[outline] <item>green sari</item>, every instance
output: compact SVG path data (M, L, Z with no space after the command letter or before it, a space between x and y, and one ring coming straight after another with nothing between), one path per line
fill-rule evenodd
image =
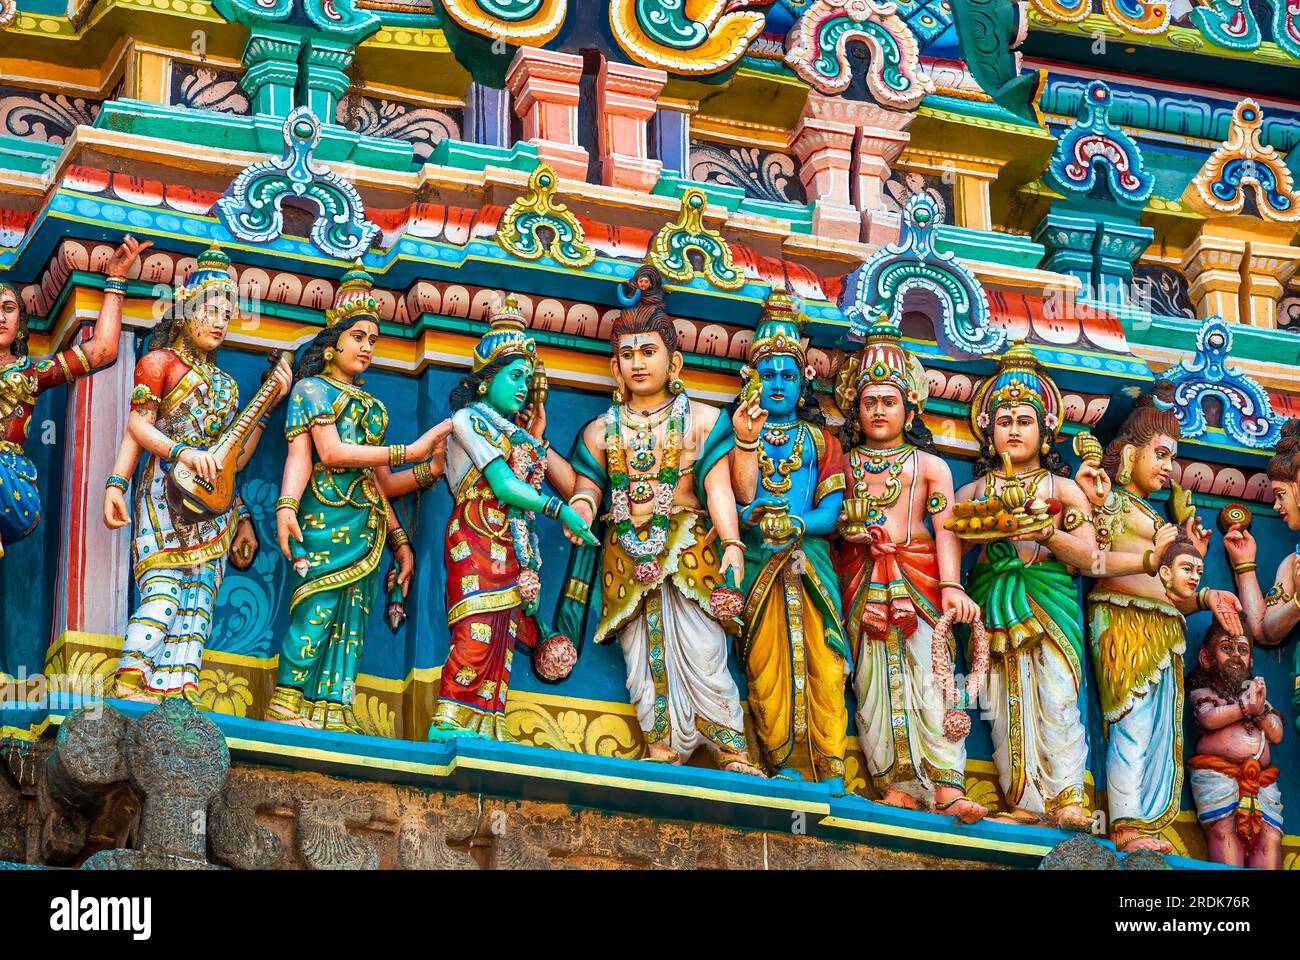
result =
M310 568L291 595L290 624L281 648L274 704L320 724L326 729L359 732L352 709L367 623L378 592L381 562L388 528L386 506L370 468L339 468L323 465L314 451L311 479L301 498L298 517L304 541L292 545L295 560L305 556ZM389 416L383 403L357 387L322 376L306 378L294 386L289 402L285 431L288 441L320 424L334 423L343 442L382 446Z

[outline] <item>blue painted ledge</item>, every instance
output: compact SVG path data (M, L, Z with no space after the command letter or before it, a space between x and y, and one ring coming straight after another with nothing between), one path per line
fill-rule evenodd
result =
M1071 835L1057 830L987 822L966 826L949 817L886 806L854 795L832 797L827 787L817 783L768 780L693 766L679 767L493 741L467 739L438 744L321 731L208 712L225 737L234 761L438 790L480 792L504 798L552 802L659 818L715 823L749 830L802 831L814 836L933 855L1033 868L1051 848ZM80 695L52 694L44 706L0 704L0 736L29 741L53 735L54 728L79 707L101 701ZM133 720L151 709L149 705L115 700L110 705ZM1169 863L1177 869L1206 869L1216 865L1173 856Z

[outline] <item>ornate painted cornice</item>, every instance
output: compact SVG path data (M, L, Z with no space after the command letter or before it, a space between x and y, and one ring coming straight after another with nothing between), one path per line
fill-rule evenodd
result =
M957 358L993 354L1003 349L1007 333L991 324L988 298L981 284L968 268L949 253L939 254L934 249L934 231L940 220L937 206L929 195L921 192L912 196L904 207L899 243L886 246L847 277L838 304L850 326L848 340L864 341L868 328L883 313L897 325L907 309L918 309L931 317L938 346Z
M263 243L280 237L284 231L283 202L287 197L301 199L315 206L317 213L309 233L312 244L326 255L349 260L364 254L379 234L379 227L368 221L360 195L351 183L334 173L315 166L311 154L321 137L321 124L308 107L302 106L293 110L283 124L285 150L281 157L252 164L236 177L216 206L223 223L233 236L246 242Z
M1212 316L1204 322L1198 334L1196 354L1165 371L1161 377L1174 384L1174 403L1184 438L1193 439L1204 435L1209 428L1204 402L1212 397L1221 401L1224 432L1236 443L1252 449L1266 449L1276 446L1284 419L1274 415L1271 402L1265 389L1237 367L1228 365L1233 338L1231 326L1218 316Z
M1139 212L1153 191L1154 179L1145 169L1140 149L1133 139L1110 120L1111 91L1104 82L1094 81L1088 85L1080 110L1079 118L1060 138L1044 176L1049 186L1067 196L1102 201L1135 212Z
M734 267L731 249L720 233L705 226L702 216L709 203L704 191L691 187L682 194L680 211L676 219L659 230L651 243L648 258L659 270L665 279L678 283L687 283L699 276L720 290L738 290L744 286L744 274ZM701 264L698 268L691 257L692 252L700 258Z
M513 202L506 211L495 234L496 241L503 250L524 260L536 260L547 254L561 265L580 270L591 264L595 257L594 249L586 242L583 227L566 206L555 199L558 189L558 176L549 164L538 165L529 178L527 192Z
M308 33L317 33L348 44L357 44L378 30L381 24L380 18L374 13L357 8L355 0L212 0L213 5L219 13L229 21L241 23L254 29L274 25Z
M1260 130L1263 120L1259 106L1253 99L1245 99L1236 107L1228 137L1210 156L1184 192L1183 199L1209 216L1254 213L1262 219L1287 223L1300 222L1300 196L1295 189L1291 172L1275 149L1262 143ZM1248 191L1255 210L1247 212Z
M899 17L894 3L877 0L814 0L787 36L785 63L803 79L823 94L836 94L846 90L852 79L852 67L846 48L849 41L861 41L870 49L870 57L865 80L870 94L882 105L909 111L934 90L933 82L919 67L920 45L906 23Z
M628 57L638 64L665 70L672 74L695 76L719 73L736 65L751 43L762 31L765 20L763 12L741 10L727 11L739 5L728 0L697 0L692 4L649 0L608 0L609 24L615 38Z

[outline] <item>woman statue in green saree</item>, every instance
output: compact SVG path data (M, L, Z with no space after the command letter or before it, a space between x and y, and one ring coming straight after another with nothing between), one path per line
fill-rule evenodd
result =
M379 586L382 555L387 543L397 564L385 588L392 591L395 579L405 597L414 571L414 554L388 499L432 486L443 470L450 420L435 426L410 445L384 445L389 416L383 403L361 389L359 377L370 365L380 329L371 278L358 265L345 274L325 329L311 342L297 368L286 420L287 456L277 508L277 530L281 551L294 565L296 586L290 602L290 623L280 651L277 684L264 719L336 731L359 732L352 709L366 630ZM396 471L409 462L414 469Z

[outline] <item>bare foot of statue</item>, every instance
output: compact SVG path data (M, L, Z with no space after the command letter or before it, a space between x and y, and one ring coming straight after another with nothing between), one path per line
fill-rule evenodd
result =
M922 806L916 798L905 792L897 789L890 788L885 790L881 802L887 805L915 810L921 810Z
M684 759L680 754L665 743L657 742L648 744L646 760L653 762L679 765Z
M155 704L161 702L162 697L125 683L118 681L110 691L110 698L128 701Z
M1127 830L1117 832L1112 835L1112 839L1118 851L1124 853L1132 852L1140 850L1149 850L1164 854L1171 854L1175 851L1172 844L1158 835L1145 834L1135 831Z
M1093 826L1093 820L1080 804L1069 804L1058 809L1053 815L1054 822L1059 829L1072 832L1091 833Z
M935 793L934 812L954 817L966 824L973 824L984 818L988 812L986 808L967 797L958 789L954 787L937 787Z
M719 765L724 771L749 775L766 778L766 774L761 769L750 762L748 758L738 754L720 753L716 757Z
M1048 826L1041 816L1025 809L1017 807L1005 813L989 815L988 819L993 822L1032 826Z
M279 723L291 726L304 727L314 729L322 729L321 724L301 716L277 705L273 705L268 707L263 719L267 721Z

